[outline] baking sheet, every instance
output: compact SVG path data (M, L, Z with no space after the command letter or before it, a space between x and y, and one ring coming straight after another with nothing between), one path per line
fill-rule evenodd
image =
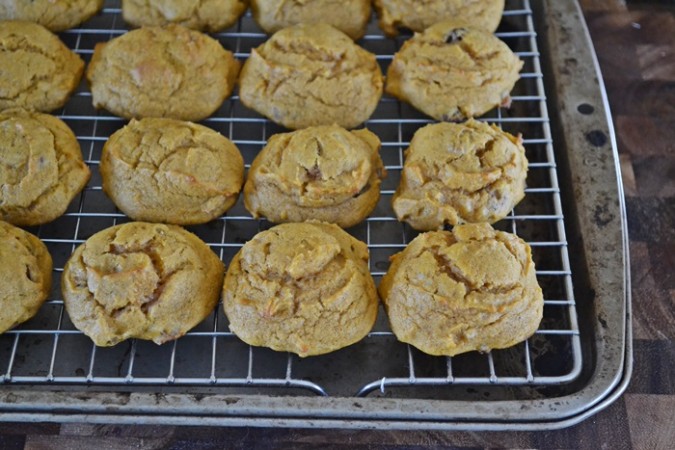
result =
M220 307L211 316L181 340L160 346L134 339L111 348L97 348L71 324L64 312L58 285L62 268L73 249L96 231L127 220L101 192L98 165L101 149L108 136L125 124L123 120L94 109L85 83L59 114L75 131L93 176L83 194L74 201L65 216L50 224L31 230L47 243L55 263L55 283L50 299L34 319L0 337L0 367L5 386L58 392L81 389L133 393L195 393L305 397L309 396L433 399L488 402L545 399L562 395L590 361L583 352L566 233L557 156L562 146L553 139L532 7L528 0L509 0L498 34L526 63L514 92L512 108L495 110L482 118L512 133L522 133L529 163L527 196L497 228L518 234L532 244L538 279L543 288L545 300L544 319L538 332L524 344L484 355L475 352L451 358L430 357L394 339L382 310L374 331L360 343L329 355L304 359L295 356L247 346L230 333ZM385 95L372 118L365 125L383 141L381 154L388 171L380 202L368 221L347 231L368 244L371 254L371 270L377 282L388 266L388 257L402 249L418 233L396 221L389 202L399 180L404 151L416 129L431 121L408 106ZM284 130L241 105L235 93L205 124L234 140L249 165L270 135ZM251 219L240 201L225 217L202 226L188 228L207 242L226 264L246 240L272 224ZM61 38L88 62L96 44L126 32L117 1L108 1L103 12L78 29L61 34ZM241 60L266 39L248 14L233 28L215 36ZM372 21L367 36L358 43L377 55L384 71L405 37L385 39Z

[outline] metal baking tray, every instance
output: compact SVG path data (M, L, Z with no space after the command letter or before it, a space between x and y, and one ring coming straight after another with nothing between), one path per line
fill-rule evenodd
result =
M382 310L374 330L362 342L329 355L301 359L297 356L245 345L230 333L221 308L181 339L161 346L133 339L111 348L99 348L73 327L64 310L59 285L63 266L75 247L97 231L127 220L102 193L98 165L103 144L125 121L92 108L90 94L84 81L66 107L56 113L74 129L94 176L64 216L50 224L32 229L48 246L55 262L54 285L50 298L34 319L0 336L0 419L8 421L77 421L127 423L400 429L554 429L574 424L607 406L625 390L632 366L628 256L624 205L613 129L598 65L579 6L574 0L508 0L498 35L526 62L510 109L498 109L482 118L514 134L522 133L529 162L527 197L496 228L516 233L530 243L545 297L544 320L534 336L513 348L482 354L475 352L450 358L428 356L394 339ZM389 202L400 178L404 151L416 129L431 121L407 105L385 96L366 126L382 139L382 156L388 171L380 202L368 221L347 231L369 244L371 272L379 283L390 258L418 234L395 219ZM206 124L227 136L242 150L247 167L270 135L284 130L241 105L235 93ZM240 202L223 217L203 226L191 227L227 264L245 241L272 224L252 219ZM102 13L76 29L60 34L66 44L88 61L96 44L126 32L117 1L108 0ZM266 39L248 13L236 26L215 36L241 60ZM375 53L384 71L406 37L384 38L373 20L360 45Z

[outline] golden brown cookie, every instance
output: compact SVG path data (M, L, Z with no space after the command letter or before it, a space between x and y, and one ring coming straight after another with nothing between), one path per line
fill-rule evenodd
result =
M149 118L138 120L133 120L125 127L113 134L103 148L100 167L103 190L124 213L135 220L186 225L205 223L220 216L236 202L244 180L244 161L236 146L228 139L211 129L201 125L172 119Z
M162 117L195 121L201 120L214 113L231 93L238 74L239 64L231 52L224 49L218 41L202 33L177 25L168 25L164 27L149 27L131 31L106 43L97 44L86 74L91 86L94 107L104 108L116 115L127 118Z
M35 236L21 229L0 220L0 334L29 319L35 315L48 296L51 287L52 269L52 259L45 245Z
M172 23L181 25L191 29L210 32L217 32L234 24L248 7L248 0L122 0L122 11L124 20L135 27L146 26L159 26Z
M370 0L251 0L251 7L254 19L265 32L270 33L276 32L283 28L302 23L310 24L321 23L326 23L333 26L348 35L353 39L359 39L365 34L366 28L371 15L371 9Z
M447 224L451 225L482 222L493 223L506 217L516 204L523 199L528 168L528 163L520 136L515 137L493 126L472 119L463 124L442 123L425 126L416 132L408 148L399 186L392 200L394 210L399 220L409 223L414 229L426 231L440 229Z
M510 93L518 79L523 63L509 48L506 44L490 33L474 29L468 29L451 21L436 24L405 42L399 52L395 54L387 73L386 92L404 101L437 120L456 121L479 116L498 106L510 103Z
M252 50L251 55L244 65L240 79L240 98L244 104L287 128L297 129L311 126L337 124L345 128L354 128L368 119L375 109L382 93L383 78L375 56L355 44L348 36L329 25L323 24L298 25L284 29L276 33L260 47Z
M80 57L71 51L52 33L42 26L35 23L23 21L0 21L0 111L16 107L48 112L63 106L78 85L84 68L84 63Z
M393 256L390 267L380 284L379 291L385 305L392 330L400 341L411 344L427 354L451 356L474 350L483 352L509 347L525 340L537 330L543 314L543 294L538 284L529 245L513 234L496 231L488 224L471 224L456 226L452 232L438 231L421 234L410 243L404 251Z
M364 220L376 206L380 195L379 185L385 173L379 153L380 142L376 135L365 129L350 132L336 125L313 127L289 133L273 135L266 146L258 155L250 168L244 191L245 206L255 218L264 217L273 222L301 222L313 219L336 224L344 228L352 226Z
M368 252L365 244L355 239L335 225L315 222L278 225L257 235L236 254L227 272L223 289L223 305L232 331L247 344L295 353L302 357L332 352L361 340L373 327L377 315L378 299L373 280L368 269Z
M505 0L375 0L374 5L378 14L380 26L388 36L394 36L398 34L399 28L405 28L419 32L439 22L451 19L470 27L485 30L491 33L496 30L501 20L504 9Z
M217 304L223 279L224 265L205 243L179 226L138 222L131 222L105 229L95 234L77 248L65 265L62 280L62 290L66 309L73 324L88 336L99 346L111 346L129 338L151 340L158 344L179 338L207 317Z
M83 161L80 148L75 136L65 123L51 115L18 109L12 109L0 113L0 219L17 225L26 226L44 224L57 218L63 214L74 197L83 189L90 177L90 171Z
M63 31L75 27L88 19L99 11L103 5L103 0L1 0L0 5L0 20L19 20L35 22L54 32Z

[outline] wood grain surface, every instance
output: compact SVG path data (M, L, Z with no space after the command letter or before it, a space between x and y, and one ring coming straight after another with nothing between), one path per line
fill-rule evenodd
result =
M616 128L627 201L631 255L634 322L634 371L631 383L625 395L609 407L581 424L564 430L545 432L376 432L337 430L288 430L241 428L122 426L79 424L0 424L0 449L186 449L282 449L337 448L372 449L471 448L612 449L675 449L675 261L675 1L581 0L604 75Z

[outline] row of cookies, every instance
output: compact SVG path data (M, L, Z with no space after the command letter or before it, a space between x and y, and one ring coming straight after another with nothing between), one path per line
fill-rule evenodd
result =
M202 125L168 119L137 119L111 136L103 150L100 167L103 189L119 209L134 220L190 225L207 222L221 216L236 202L244 177L243 160L235 145L223 136ZM470 120L463 124L442 123L429 125L416 132L408 148L400 182L392 200L392 205L397 218L418 230L436 230L448 225L485 222L494 223L504 218L524 196L528 162L521 139L483 122ZM380 184L386 173L380 154L380 139L367 129L349 131L336 125L311 127L292 132L273 135L253 161L243 188L244 205L254 218L264 218L275 223L320 220L348 228L365 220L375 208L380 197Z
M246 244L235 256L225 276L223 262L197 237L178 226L140 222L131 222L99 231L76 249L64 268L61 286L66 309L73 324L100 346L110 346L130 338L151 340L158 344L179 338L213 312L221 296L231 330L248 343L297 353L306 356L334 351L362 339L371 329L375 321L379 301L367 264L368 256L367 247L336 226L319 222L281 225L259 234Z
M451 356L470 351L487 351L509 347L528 338L537 330L543 311L542 291L538 284L529 246L517 236L495 230L488 224L457 225L451 232L440 231L420 234L404 251L392 257L392 264L378 287L392 331L400 341L409 343L428 354ZM369 269L367 246L334 225L315 222L282 224L258 234L235 255L228 269L223 288L223 306L231 331L246 343L294 353L303 357L331 352L363 339L375 325L379 300Z
M395 36L401 27L416 31L422 31L434 23L447 19L458 19L471 25L492 32L498 27L504 7L504 0L484 0L479 2L462 0L436 0L421 2L414 0L375 0L375 8L380 18L380 26L388 36ZM371 0L305 0L301 2L280 0L250 0L253 18L266 33L273 33L283 28L301 23L327 23L342 31L354 39L364 36L371 13ZM122 0L122 12L124 20L130 25L138 27L177 24L201 31L218 32L234 24L248 8L249 0L166 0L149 2L145 0ZM63 31L74 27L89 19L103 7L103 0L35 0L28 2L21 0L8 0L0 3L0 20L21 20L39 23L52 31Z
M380 197L380 184L386 173L379 151L380 139L368 129L349 131L336 125L313 127L272 136L254 160L244 185L244 161L238 149L229 139L202 125L171 119L135 119L111 136L104 146L99 167L104 191L121 211L135 220L190 225L205 223L221 216L236 202L243 185L245 208L256 218L264 217L274 223L318 220L335 223L346 229L361 222L373 211ZM428 125L416 132L407 150L400 183L391 203L398 219L418 230L435 230L447 225L476 222L494 223L504 218L524 196L527 162L522 140L485 123L471 120L463 124L443 123ZM84 162L76 137L66 124L54 116L13 108L0 113L0 137L2 144L0 219L22 226L41 225L60 217L89 180L90 170Z
M231 331L248 344L296 353L302 357L328 353L360 341L373 329L380 299L369 271L367 246L333 224L310 222L279 225L258 234L235 255L224 277L224 263L198 237L178 226L132 221L97 232L76 249L64 267L61 284L65 307L73 324L100 346L111 346L130 338L150 340L160 344L179 338L211 314L221 298ZM410 343L429 354L450 356L474 350L485 351L508 347L527 338L537 329L543 304L528 245L512 234L496 231L486 224L459 225L451 232L423 233L395 258L379 287L393 331L401 341ZM52 260L44 244L30 233L0 221L0 306L0 333L35 316L51 289Z
M141 28L97 46L87 73L91 86L94 105L126 118L153 117L168 117L186 120L200 120L212 114L231 93L238 76L240 100L243 104L284 127L294 129L335 123L346 128L354 128L367 120L373 113L384 91L411 104L437 120L459 120L482 115L495 107L508 103L509 95L518 78L523 63L503 42L488 32L465 28L454 21L438 23L407 41L392 60L385 83L376 56L356 44L344 33L326 24L298 25L280 30L264 43L251 51L239 74L239 65L230 52L223 49L218 42L202 34L177 26ZM142 44L145 52L134 52Z
M372 212L380 197L380 184L386 173L379 153L380 139L368 129L349 131L336 125L312 127L292 132L273 135L252 163L245 185L243 158L235 145L225 137L202 125L171 119L136 119L113 134L104 146L100 163L103 190L121 211L134 220L190 225L204 223L219 217L235 204L243 185L245 206L255 219L263 217L275 223L319 220L337 224L345 228L359 224ZM398 218L419 230L441 229L445 225L478 222L494 223L505 217L524 196L527 159L520 139L482 122L471 120L463 124L442 123L429 125L417 131L407 150L400 183L391 203ZM0 113L0 137L2 144L0 218L16 225L29 226L47 223L62 215L72 200L88 182L91 173L83 160L77 139L64 122L54 116L13 108Z
M467 28L450 21L437 24L408 40L394 57L388 71L386 85L375 56L357 45L344 33L328 25L299 25L281 30L252 52L239 74L240 63L219 42L204 34L176 25L138 29L96 46L87 74L94 104L124 118L164 117L196 121L212 115L231 94L239 77L241 103L286 127L294 129L335 123L347 128L353 128L366 121L374 111L384 90L438 120L459 120L480 115L507 102L523 63L503 42L488 32ZM0 61L6 69L2 71L0 109L19 107L48 112L63 106L80 81L85 63L46 29L30 22L4 21L0 23Z

